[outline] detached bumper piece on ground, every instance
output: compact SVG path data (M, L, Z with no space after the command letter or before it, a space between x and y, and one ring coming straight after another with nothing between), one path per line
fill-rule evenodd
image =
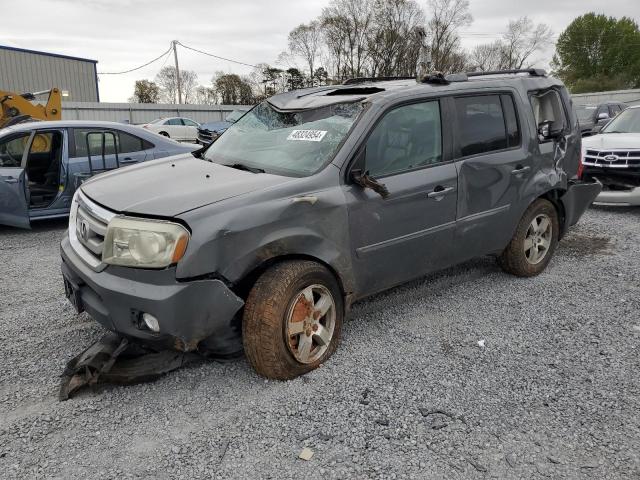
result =
M203 357L195 353L187 353L169 350L159 352L148 349L121 336L114 333L108 333L91 346L68 362L63 375L59 395L61 401L67 400L78 391L86 386L92 387L98 384L104 384L108 383L126 385L146 382L154 380L167 373Z

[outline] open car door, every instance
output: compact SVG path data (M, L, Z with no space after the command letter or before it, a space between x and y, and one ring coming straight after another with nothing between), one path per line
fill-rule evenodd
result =
M0 224L23 228L30 228L28 192L24 164L24 158L30 142L31 132L23 132L0 139Z

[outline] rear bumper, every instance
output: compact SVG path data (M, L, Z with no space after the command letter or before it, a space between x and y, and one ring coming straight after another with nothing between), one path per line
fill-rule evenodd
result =
M178 282L175 277L175 268L160 270L146 270L111 266L101 272L94 272L75 254L66 235L61 243L62 275L74 292L79 304L95 320L110 331L148 343L183 351L195 350L204 339L208 349L222 355L230 355L241 350L240 335L232 320L245 303L220 280L211 279L183 282ZM155 333L146 328L141 320L142 313L149 313L158 319L161 332Z
M570 182L566 193L560 199L564 207L565 213L564 231L571 226L575 225L586 210L594 201L602 189L602 184L595 179L590 181L574 181Z

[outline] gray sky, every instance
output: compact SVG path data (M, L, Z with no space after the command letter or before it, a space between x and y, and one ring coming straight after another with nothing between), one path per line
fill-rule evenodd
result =
M136 67L156 57L168 48L171 40L177 39L186 45L222 56L253 64L264 62L274 64L280 52L285 51L288 32L297 25L315 18L330 0L182 0L6 0L2 0L3 12L10 12L2 25L0 44L96 59L99 72L121 71ZM527 15L535 21L549 24L557 36L576 16L592 11L618 17L626 15L640 22L640 2L636 0L511 0L470 0L470 8L475 22L462 33L463 45L468 48L497 39L509 20ZM162 64L161 60L132 74L101 76L99 86L102 101L125 101L131 96L135 79L153 79ZM180 48L179 53L180 67L198 72L200 84L208 84L215 70L243 74L252 70ZM553 49L539 59L542 66L547 65ZM424 7L427 1L418 1Z

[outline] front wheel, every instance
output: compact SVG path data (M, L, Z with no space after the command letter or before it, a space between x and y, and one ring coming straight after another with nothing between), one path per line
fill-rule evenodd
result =
M242 326L244 349L249 362L259 374L269 378L284 380L294 378L316 368L327 360L335 351L340 339L344 313L342 294L335 278L326 268L312 261L287 261L271 267L257 280L246 301Z
M538 199L529 206L520 221L513 237L509 244L498 258L498 262L504 271L522 277L528 277L537 275L543 271L549 263L558 243L559 231L559 223L557 211L552 203L544 199Z

